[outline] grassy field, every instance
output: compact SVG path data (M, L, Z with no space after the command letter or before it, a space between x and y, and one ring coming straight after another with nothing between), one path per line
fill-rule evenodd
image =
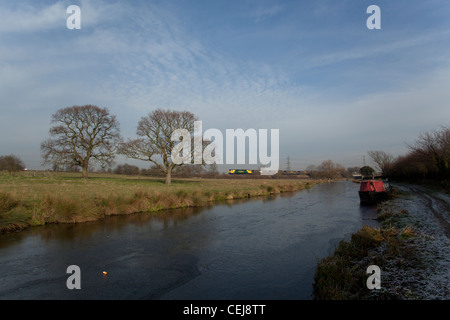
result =
M200 206L219 200L229 200L268 195L283 192L292 192L307 188L321 181L318 180L282 179L204 179L196 178L174 179L170 186L164 184L164 179L150 177L92 173L89 179L82 179L79 173L30 172L22 172L14 175L0 173L0 232L17 231L27 227L52 223L74 223L98 220L110 215L127 214L141 212L152 212L172 208Z

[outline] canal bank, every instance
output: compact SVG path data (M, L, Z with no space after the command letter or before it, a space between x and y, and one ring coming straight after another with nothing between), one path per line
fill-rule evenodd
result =
M209 206L224 200L245 199L255 197L263 197L286 192L294 192L312 187L323 182L322 180L306 179L218 179L211 178L203 179L190 178L177 179L169 186L164 184L161 180L149 177L137 176L126 176L115 174L92 174L89 179L84 179L69 173L26 172L15 175L0 174L0 233L15 232L23 230L30 227L61 223L81 223L101 220L108 216L117 215L125 215L141 212L160 212L168 209Z
M450 263L450 249L449 232L450 212L449 208L450 198L447 194L420 186L404 184L397 184L397 197L379 205L377 219L381 224L380 228L363 228L354 233L348 241L341 241L335 250L333 254L319 261L315 276L314 289L314 299L339 300L357 299L364 300L380 299L385 300L432 300L449 299L450 277L449 267ZM367 265L377 265L381 271L381 285L379 289L369 290L366 281L369 276L366 269Z

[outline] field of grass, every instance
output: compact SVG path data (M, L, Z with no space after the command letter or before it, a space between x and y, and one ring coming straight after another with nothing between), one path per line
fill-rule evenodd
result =
M216 179L186 178L182 179L174 179L171 185L165 185L163 178L92 173L89 179L82 179L79 173L30 172L22 172L14 175L0 172L0 232L16 231L27 227L52 223L73 223L98 220L110 215L160 211L165 209L200 206L219 200L229 200L268 195L283 192L291 192L310 187L321 181L315 180L285 179Z

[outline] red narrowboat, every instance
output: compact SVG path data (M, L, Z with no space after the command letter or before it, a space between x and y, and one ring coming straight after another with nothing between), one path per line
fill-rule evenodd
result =
M376 180L364 180L361 181L359 193L360 201L364 203L372 203L383 200L387 199L391 189L390 183L388 181Z

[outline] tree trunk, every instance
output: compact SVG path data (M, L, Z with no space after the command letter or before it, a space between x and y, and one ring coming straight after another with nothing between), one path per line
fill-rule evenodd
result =
M172 167L170 167L167 169L166 178L165 184L170 185L171 183L171 175Z
M87 170L87 166L83 166L82 169L82 177L84 178L88 178Z

